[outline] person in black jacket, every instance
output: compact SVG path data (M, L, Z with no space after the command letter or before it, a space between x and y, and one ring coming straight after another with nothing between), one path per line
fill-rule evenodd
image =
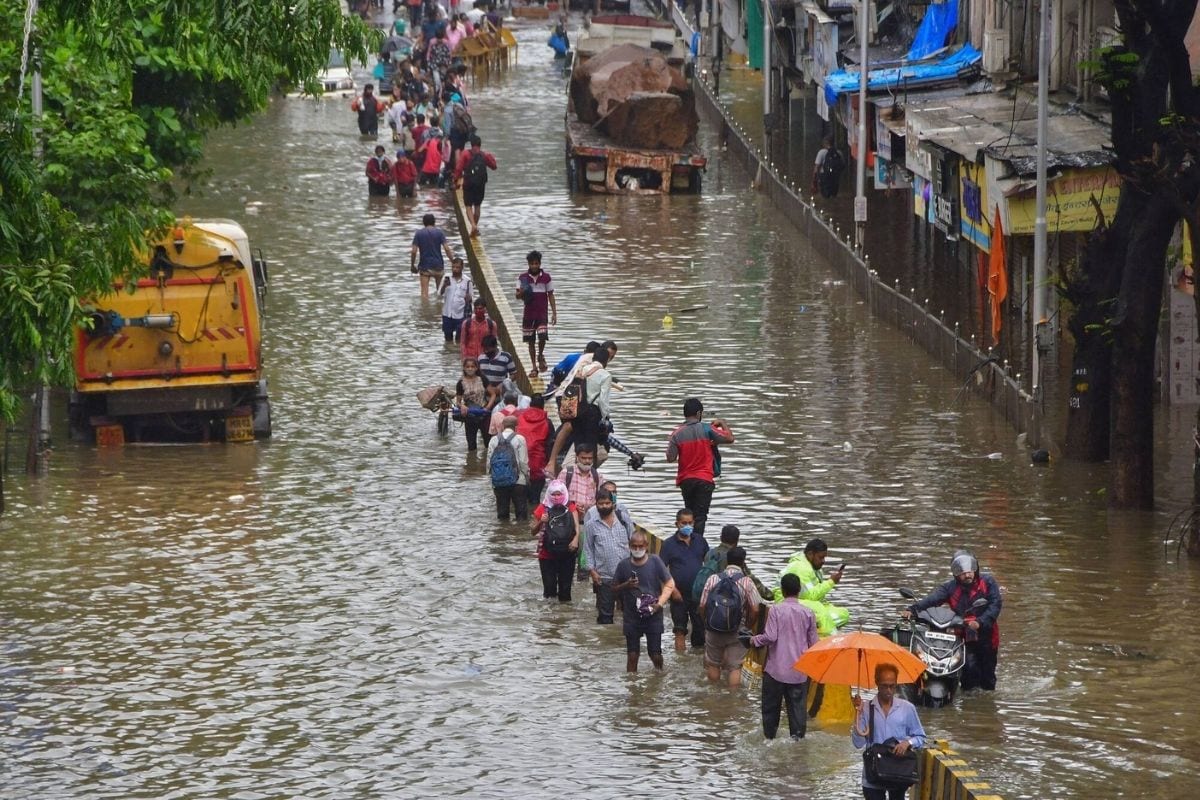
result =
M996 669L1000 637L998 617L1002 609L1002 600L999 586L993 577L980 573L978 561L970 551L960 550L955 553L950 567L954 577L924 598L910 605L902 614L907 619L920 610L945 604L964 619L966 627L966 658L961 677L962 689L980 688L994 691L996 683ZM972 609L973 604L980 596L987 599L987 605L979 609Z

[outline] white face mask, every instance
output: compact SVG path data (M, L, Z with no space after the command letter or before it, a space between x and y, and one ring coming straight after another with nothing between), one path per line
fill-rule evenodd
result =
M645 558L647 554L647 550L644 548L635 548L630 551L633 559L638 560Z
M577 466L580 472L585 473L590 472L592 465L588 464L577 463Z

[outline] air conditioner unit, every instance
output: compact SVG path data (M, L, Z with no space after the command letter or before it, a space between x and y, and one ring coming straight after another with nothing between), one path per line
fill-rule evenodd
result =
M983 60L983 68L985 72L991 74L1009 72L1010 44L1010 31L1003 29L986 29L984 33Z

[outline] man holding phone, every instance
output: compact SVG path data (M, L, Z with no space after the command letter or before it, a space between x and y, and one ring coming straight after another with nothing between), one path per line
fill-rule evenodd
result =
M844 574L846 565L844 561L827 578L822 570L828 554L828 547L822 539L814 538L807 543L803 552L794 554L780 575L793 574L799 578L801 585L799 601L813 611L816 617L818 633L824 637L834 632L849 621L849 610L826 601L827 596L834 590ZM776 601L782 600L782 593L777 590Z
M657 555L649 554L646 533L635 531L629 541L630 556L619 563L614 574L612 589L621 596L623 613L623 630L627 646L627 672L637 672L641 638L645 635L648 653L656 669L663 669L662 640L663 628L663 608L676 587L665 564Z

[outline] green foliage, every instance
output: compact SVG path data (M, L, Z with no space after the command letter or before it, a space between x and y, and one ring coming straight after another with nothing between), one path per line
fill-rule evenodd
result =
M80 300L139 270L135 251L147 234L170 224L169 206L180 178L194 179L208 130L244 119L267 105L276 86L308 83L324 67L331 45L362 61L379 36L356 18L343 16L339 0L294 0L288 3L241 0L199 3L182 0L40 0L35 38L44 85L44 115L34 131L28 76L21 104L16 101L26 0L0 0L0 419L13 420L18 394L41 381L70 384L72 332L80 320Z

